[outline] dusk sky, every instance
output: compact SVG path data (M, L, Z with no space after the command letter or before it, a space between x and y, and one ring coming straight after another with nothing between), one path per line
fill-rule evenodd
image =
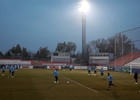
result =
M58 42L75 42L77 46L77 51L81 51L82 47L82 29L81 14L78 9L78 5L81 0L0 0L0 51L5 52L18 44L19 44L23 47L27 48L27 50L35 52L41 47L46 47L53 52L55 51ZM86 16L86 29L87 27L86 41L87 43L93 40L97 40L99 38L105 38L105 39L109 37L114 36L115 33L130 29L137 27L140 27L140 0L87 0L90 6ZM136 35L140 40L140 33Z

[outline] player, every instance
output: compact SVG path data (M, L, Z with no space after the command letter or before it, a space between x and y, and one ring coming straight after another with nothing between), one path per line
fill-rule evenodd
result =
M97 75L97 67L95 65L94 74L95 75Z
M16 72L18 68L18 67L17 63L16 66Z
M63 65L63 71L65 71L65 65Z
M9 67L8 63L6 66L7 72L9 68Z
M11 76L11 69L12 71L11 65L9 65L9 76Z
M69 68L70 68L70 71L72 71L73 66L71 64Z
M14 65L13 65L15 69L16 67L15 63Z
M19 70L21 66L19 63Z
M110 88L111 84L112 85L116 87L116 85L114 84L112 84L112 80L113 78L110 74L109 72L107 78L109 81L109 88L107 89L109 92Z
M4 76L5 70L5 65L2 65L2 76Z
M60 73L57 73L57 69L58 70L57 68L53 73L55 77L56 81L55 79L54 83L58 83L58 76L56 76Z
M101 78L105 78L104 77L103 74L104 76L104 71L102 67L100 71L101 75Z
M13 64L12 71L12 79L14 77L15 67Z
M137 71L135 71L134 76L134 78L136 82L135 84L138 84L137 79L138 79L138 75Z
M88 75L91 75L91 72L90 74L91 70L91 67L89 65L88 70Z
M53 65L53 70L55 67L55 65Z

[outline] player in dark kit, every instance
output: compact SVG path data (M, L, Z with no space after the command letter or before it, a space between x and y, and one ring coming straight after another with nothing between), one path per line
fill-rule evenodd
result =
M138 75L137 71L135 71L134 76L134 78L136 82L135 84L138 84L137 79L138 79Z

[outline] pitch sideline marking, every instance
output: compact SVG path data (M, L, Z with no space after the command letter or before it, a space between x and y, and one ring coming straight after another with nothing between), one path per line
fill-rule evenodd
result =
M61 75L63 77L66 79L71 81L81 86L90 90L94 92L99 93L99 92L86 86L75 81L71 79Z

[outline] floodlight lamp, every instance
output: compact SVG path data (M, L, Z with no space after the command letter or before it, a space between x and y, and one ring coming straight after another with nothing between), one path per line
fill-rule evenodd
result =
M79 3L79 11L83 12L87 12L89 9L89 5L87 1L85 0L83 0L83 1Z

